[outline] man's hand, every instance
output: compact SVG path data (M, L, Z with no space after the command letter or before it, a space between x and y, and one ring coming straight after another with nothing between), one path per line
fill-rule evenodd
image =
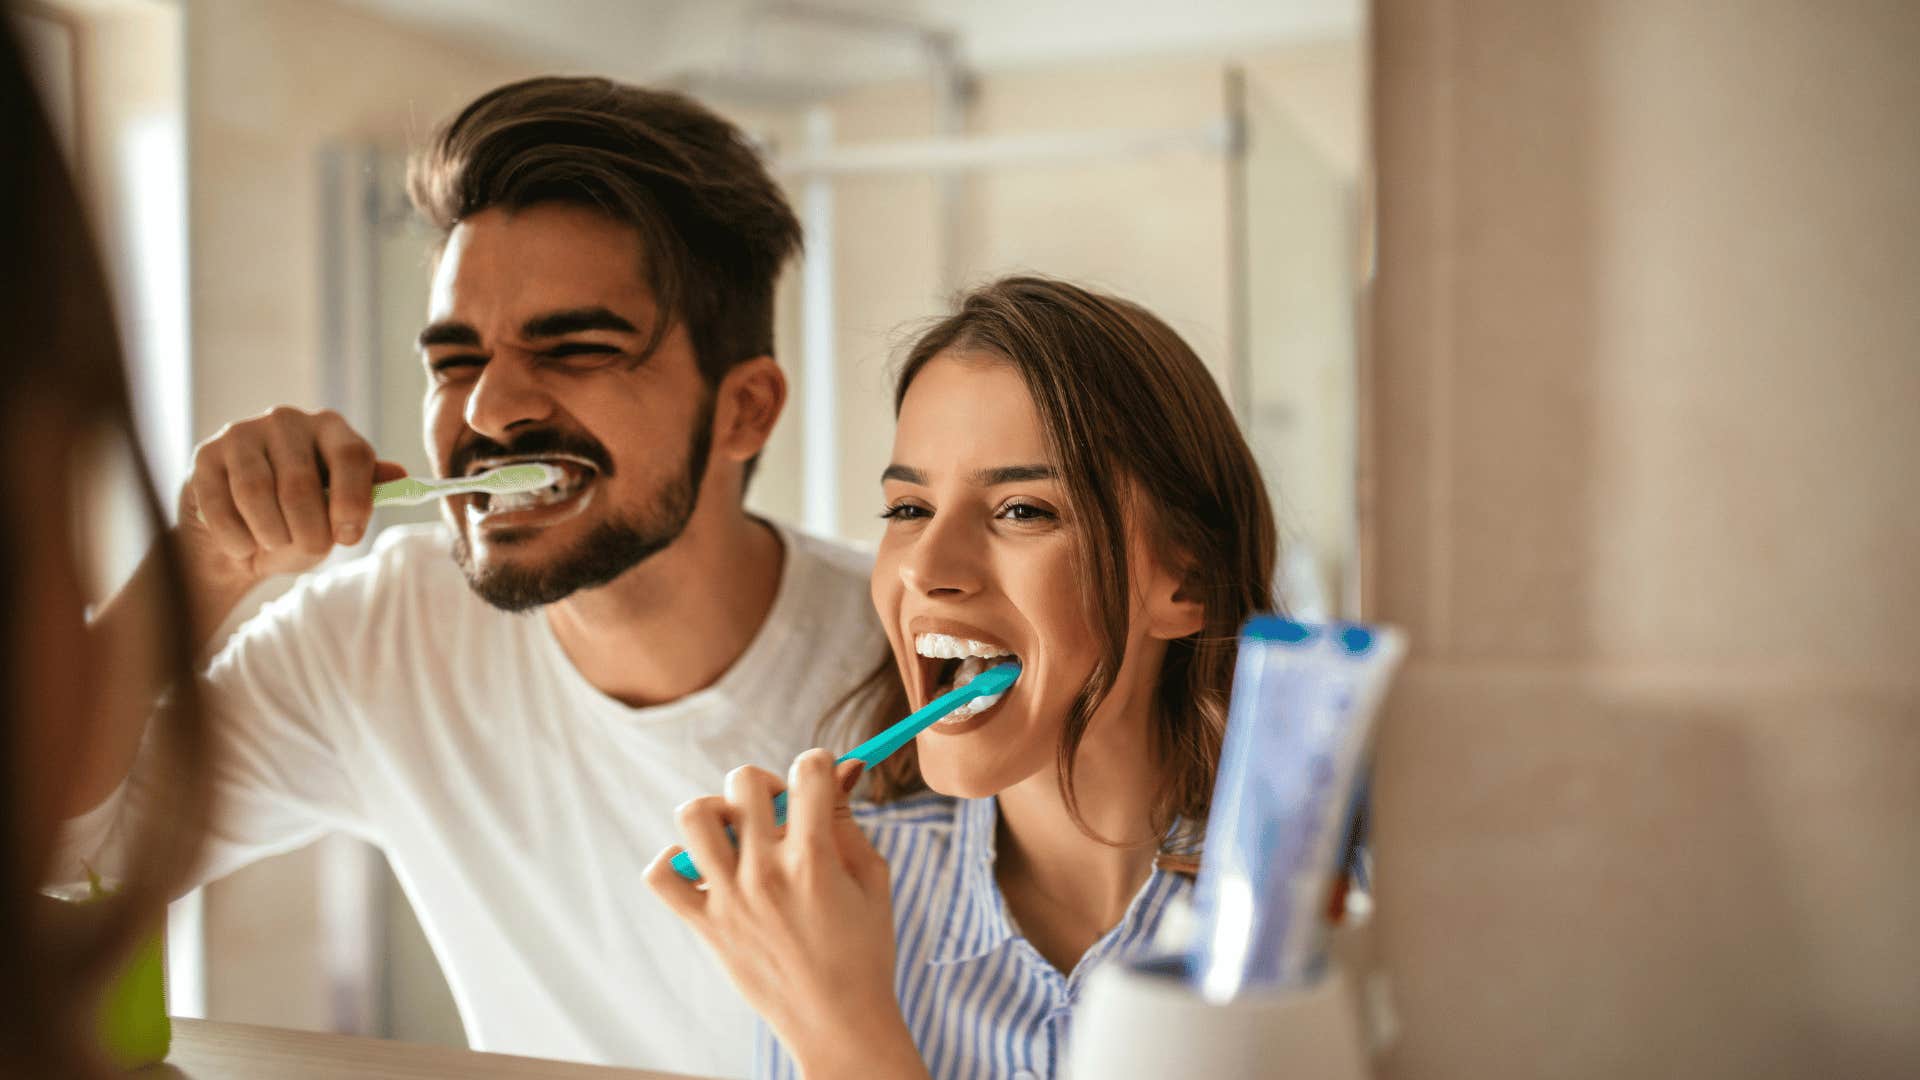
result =
M249 589L269 576L306 571L319 563L336 544L353 545L364 535L372 510L372 484L406 475L403 466L377 460L372 446L333 411L307 412L283 406L241 423L230 424L195 449L192 471L180 494L179 537L193 591L208 600Z

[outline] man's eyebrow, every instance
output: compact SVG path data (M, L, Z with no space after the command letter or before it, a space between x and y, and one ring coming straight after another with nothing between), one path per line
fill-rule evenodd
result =
M1055 479L1057 475L1056 471L1052 466L1043 463L999 467L977 470L972 475L973 482L982 486L994 486L1012 483Z
M604 306L592 306L547 313L528 319L522 326L521 333L527 339L541 339L559 337L574 333L589 331L612 331L637 334L637 328L628 320Z
M451 320L443 320L430 324L421 331L417 340L417 347L424 349L434 346L457 345L462 346L479 347L481 343L478 332L471 326L465 323Z
M883 471L881 477L882 483L891 480L924 485L924 474L912 467L899 464L889 464Z

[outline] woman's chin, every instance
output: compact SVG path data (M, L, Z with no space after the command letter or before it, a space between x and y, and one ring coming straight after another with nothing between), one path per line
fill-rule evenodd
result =
M1000 771L989 767L986 763L957 760L966 756L953 753L950 749L929 753L923 742L918 757L919 771L928 788L940 794L955 798L980 798L994 795L1005 786L996 774Z
M997 795L1051 764L1051 758L1044 756L1039 761L1025 764L998 754L987 761L975 755L958 752L954 746L929 747L923 735L917 758L920 774L930 790L954 798L983 798Z

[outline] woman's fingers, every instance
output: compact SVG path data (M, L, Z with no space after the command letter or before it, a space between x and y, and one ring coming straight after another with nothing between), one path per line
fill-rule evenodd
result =
M825 750L815 748L800 754L790 766L788 781L788 841L810 856L828 854L833 850L833 820L837 790L833 775L833 760Z
M739 842L744 848L751 848L774 839L776 835L773 800L783 787L781 779L765 769L749 765L736 768L726 776L724 789Z
M681 919L692 921L703 914L707 898L697 884L682 877L672 866L672 859L685 849L677 844L665 849L653 859L643 872L643 878L654 893Z
M720 796L705 796L683 803L676 811L677 824L704 882L709 884L733 882L739 857L727 832L729 810L727 800Z

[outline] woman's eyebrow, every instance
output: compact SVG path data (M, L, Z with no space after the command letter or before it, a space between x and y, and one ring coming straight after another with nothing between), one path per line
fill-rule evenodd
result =
M1049 464L1034 464L1003 466L976 470L971 476L972 481L981 486L994 486L1013 483L1056 479L1056 470Z
M1045 464L1025 464L977 469L969 475L969 480L976 485L988 487L1013 483L1041 480L1051 480L1057 478L1057 472L1052 466ZM883 483L889 480L921 485L926 485L925 473L911 466L894 463L884 469L881 478Z

